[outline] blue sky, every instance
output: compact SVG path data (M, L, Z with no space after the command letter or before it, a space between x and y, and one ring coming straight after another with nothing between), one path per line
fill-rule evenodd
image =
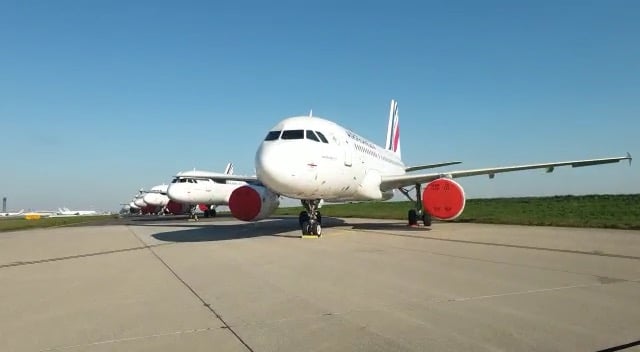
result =
M221 171L228 161L234 161L236 173L252 174L254 153L268 129L284 117L309 113L333 120L380 144L384 143L389 99L399 100L402 152L407 165L461 159L461 169L631 154L640 154L640 1L521 1L311 2L278 2L48 1L2 1L0 7L0 195L8 197L10 209L28 208L47 209L62 207L115 210L142 188L169 181L177 171L195 168ZM640 192L640 167L618 164L581 169L559 168L551 175L533 171L460 180L469 197Z

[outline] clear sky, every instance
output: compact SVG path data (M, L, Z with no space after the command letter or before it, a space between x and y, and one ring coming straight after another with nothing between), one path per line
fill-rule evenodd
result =
M257 147L269 129L284 117L312 113L335 121L380 144L384 143L390 98L398 99L403 157L408 165L455 160L464 161L460 169L633 154L640 156L640 2L636 1L338 1L290 2L210 1L4 1L0 3L0 195L9 197L9 208L51 209L63 206L115 211L141 188L170 181L175 172L195 168L221 172L227 162L234 161L236 173L253 175L253 158ZM550 174L534 171L461 179L469 197L640 192L640 166L626 163L577 169L561 168Z

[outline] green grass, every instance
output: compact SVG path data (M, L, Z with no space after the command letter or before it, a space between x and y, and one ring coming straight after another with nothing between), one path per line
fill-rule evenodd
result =
M23 218L0 218L0 232L39 228L53 227L87 223L96 221L112 219L115 216L108 216L103 215L99 216L80 216L58 217L51 217L32 220L27 220Z
M467 200L464 212L455 222L464 222L529 225L579 227L613 228L624 229L640 229L640 194L633 195L600 195L506 198L484 199L471 199ZM356 217L406 220L407 212L414 204L410 202L364 202L362 203L336 204L327 204L321 209L323 216L342 217ZM278 209L276 214L283 215L297 215L303 209L300 207Z

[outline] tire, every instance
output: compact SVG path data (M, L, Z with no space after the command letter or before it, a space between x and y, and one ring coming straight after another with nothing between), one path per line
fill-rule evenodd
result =
M432 219L429 213L425 211L424 210L422 216L422 220L423 222L425 227L430 227L432 224Z
M316 219L319 224L323 223L322 222L322 219L321 214L318 210L316 214L316 218L318 219Z
M210 216L212 217L216 217L217 215L217 213L215 209L211 209L210 212Z
M320 223L318 222L314 222L311 226L311 234L312 234L318 237L321 237L322 232L322 228Z
M311 219L306 211L301 211L299 215L299 225L302 227L304 223L309 221Z
M417 219L418 221L417 213L415 209L412 209L408 211L408 225L411 226L417 225Z
M311 224L307 221L306 221L301 224L302 237L303 236L311 234Z

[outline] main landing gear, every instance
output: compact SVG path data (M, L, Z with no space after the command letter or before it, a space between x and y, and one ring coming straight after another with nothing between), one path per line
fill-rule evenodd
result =
M321 214L318 209L319 207L320 200L316 199L317 200L301 200L302 204L306 211L302 211L299 215L299 222L301 229L302 233L302 237L310 235L320 237L322 233L321 220Z
M204 211L204 217L207 218L212 217L216 217L217 213L215 209L209 209Z
M418 220L421 220L426 227L431 226L432 222L431 215L427 211L423 209L422 205L421 194L421 185L416 183L414 187L416 194L416 199L414 200L409 193L411 191L404 188L399 188L400 192L406 197L413 202L415 202L415 208L408 211L408 226L418 226Z
M198 215L196 211L196 210L198 206L199 205L195 205L191 207L189 212L190 214L190 219L194 220L195 221L199 221Z

